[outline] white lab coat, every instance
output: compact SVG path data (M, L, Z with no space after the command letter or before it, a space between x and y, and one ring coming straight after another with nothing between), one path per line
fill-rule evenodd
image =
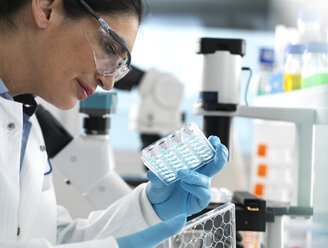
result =
M32 126L30 136L27 144L23 166L19 172L22 129L23 121L22 104L17 102L7 100L0 97L0 248L50 248L54 247L67 248L101 247L112 248L118 247L114 237L124 236L146 228L160 221L149 202L145 192L146 184L140 186L132 192L103 211L92 212L88 219L72 220L67 212L63 207L57 206L55 195L52 183L51 174L44 176L45 172L49 170L46 153L42 147L44 143L40 127L34 114L31 118Z

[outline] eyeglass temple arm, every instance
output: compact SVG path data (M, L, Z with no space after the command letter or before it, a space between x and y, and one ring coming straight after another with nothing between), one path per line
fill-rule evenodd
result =
M84 0L80 0L81 3L86 10L98 20L101 18L93 11L93 10Z
M94 16L101 25L102 27L106 27L106 28L110 33L116 42L117 42L125 48L128 54L128 59L127 64L130 65L131 61L131 54L127 46L123 40L117 35L103 19L95 13L95 12L84 0L80 0L81 3L86 10L93 16Z

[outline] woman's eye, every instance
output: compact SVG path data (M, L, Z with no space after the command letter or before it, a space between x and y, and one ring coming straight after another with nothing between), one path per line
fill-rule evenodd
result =
M118 68L120 68L124 63L124 61L120 60L118 63Z
M127 58L123 58L119 60L117 64L118 69L119 68L125 65L126 65L127 61Z
M105 46L105 50L107 54L115 54L115 49L111 44L105 43L104 46Z

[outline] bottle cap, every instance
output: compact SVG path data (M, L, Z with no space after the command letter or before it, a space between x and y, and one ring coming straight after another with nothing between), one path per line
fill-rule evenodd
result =
M322 16L320 12L314 11L300 11L298 15L298 21L305 22L314 22L321 23L322 19Z
M288 44L285 49L286 54L303 54L305 50L305 45L303 44Z
M328 53L328 43L320 42L310 42L305 44L305 52L310 53Z
M274 49L272 48L260 48L260 52L259 61L261 65L263 65L273 67L274 65Z

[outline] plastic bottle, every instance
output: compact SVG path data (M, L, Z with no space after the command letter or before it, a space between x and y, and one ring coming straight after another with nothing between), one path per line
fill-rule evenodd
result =
M274 44L275 62L275 69L278 71L283 71L284 66L285 62L285 49L288 44L299 44L301 43L300 38L300 36L298 28L288 27L287 27L283 25L277 25L275 28Z
M328 43L314 42L306 43L303 58L303 64L302 75L301 88L307 88L325 84L328 84Z
M274 66L274 50L271 48L260 48L259 63L260 69L258 85L257 95L265 95L270 93L270 76L273 70Z
M313 42L321 42L323 37L322 26L322 16L320 12L310 11L303 11L298 14L297 24L300 36L300 43Z
M288 91L297 90L301 88L301 77L303 60L302 59L305 47L301 44L297 45L288 44L286 48L286 61L284 67L284 91Z

